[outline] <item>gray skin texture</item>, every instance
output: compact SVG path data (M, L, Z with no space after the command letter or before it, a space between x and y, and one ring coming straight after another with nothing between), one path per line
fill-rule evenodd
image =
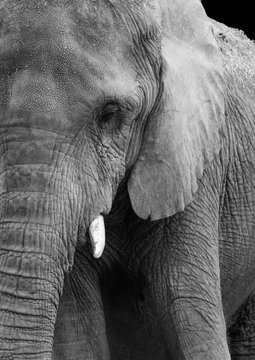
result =
M255 355L255 317L254 298L255 248L254 229L255 199L254 148L255 144L254 113L254 44L242 34L208 19L199 0L157 1L1 0L0 5L1 30L0 35L0 260L0 358L7 359L165 360L229 360L231 355L233 359L253 359ZM101 260L93 259L88 238L88 226L101 213L105 216L107 244Z

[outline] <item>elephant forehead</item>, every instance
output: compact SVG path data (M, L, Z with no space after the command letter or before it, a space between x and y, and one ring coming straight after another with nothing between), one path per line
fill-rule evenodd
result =
M104 2L98 2L93 8L93 1L30 1L14 0L12 1L0 1L0 15L2 22L0 36L0 66L12 68L15 73L19 70L26 69L31 69L35 72L43 72L51 75L61 89L78 96L95 97L100 91L108 95L108 91L120 94L130 90L134 85L135 73L132 56L132 43L127 31L123 31L123 26L118 19L114 18L111 8Z
M76 0L72 1L50 1L14 0L6 1L0 0L0 32L1 38L6 35L10 37L16 46L21 44L34 51L46 41L49 45L55 44L56 50L61 51L65 51L61 40L71 36L82 45L87 47L92 46L98 50L102 51L106 48L110 51L115 52L128 45L127 36L124 40L125 34L127 35L127 29L124 30L123 21L120 16L116 16L116 11L108 5L111 2L99 1L80 1Z

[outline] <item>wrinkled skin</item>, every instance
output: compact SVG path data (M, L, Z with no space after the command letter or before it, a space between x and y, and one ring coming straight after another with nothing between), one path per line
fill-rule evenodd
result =
M242 35L208 19L199 0L158 1L26 0L1 1L0 6L1 25L0 76L0 213L0 359L105 359L188 359L229 360L232 352L232 359L252 359L255 355L254 261L255 253L254 230L255 199L254 126L254 45ZM87 234L90 224L100 214L104 214L106 229L106 247L101 259L94 260Z

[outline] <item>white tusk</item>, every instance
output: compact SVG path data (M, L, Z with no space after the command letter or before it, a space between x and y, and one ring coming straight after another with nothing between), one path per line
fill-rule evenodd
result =
M99 215L91 224L89 228L89 234L93 250L93 254L94 258L100 258L104 250L105 244L105 230L104 219L102 215Z

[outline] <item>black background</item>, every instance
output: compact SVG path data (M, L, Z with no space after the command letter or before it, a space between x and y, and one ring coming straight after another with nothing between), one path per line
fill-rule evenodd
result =
M202 3L205 9L208 16L218 21L223 23L228 26L242 30L251 39L255 40L255 20L254 1L250 0L235 1L235 0L230 1L226 0L216 1L218 0L202 0Z

